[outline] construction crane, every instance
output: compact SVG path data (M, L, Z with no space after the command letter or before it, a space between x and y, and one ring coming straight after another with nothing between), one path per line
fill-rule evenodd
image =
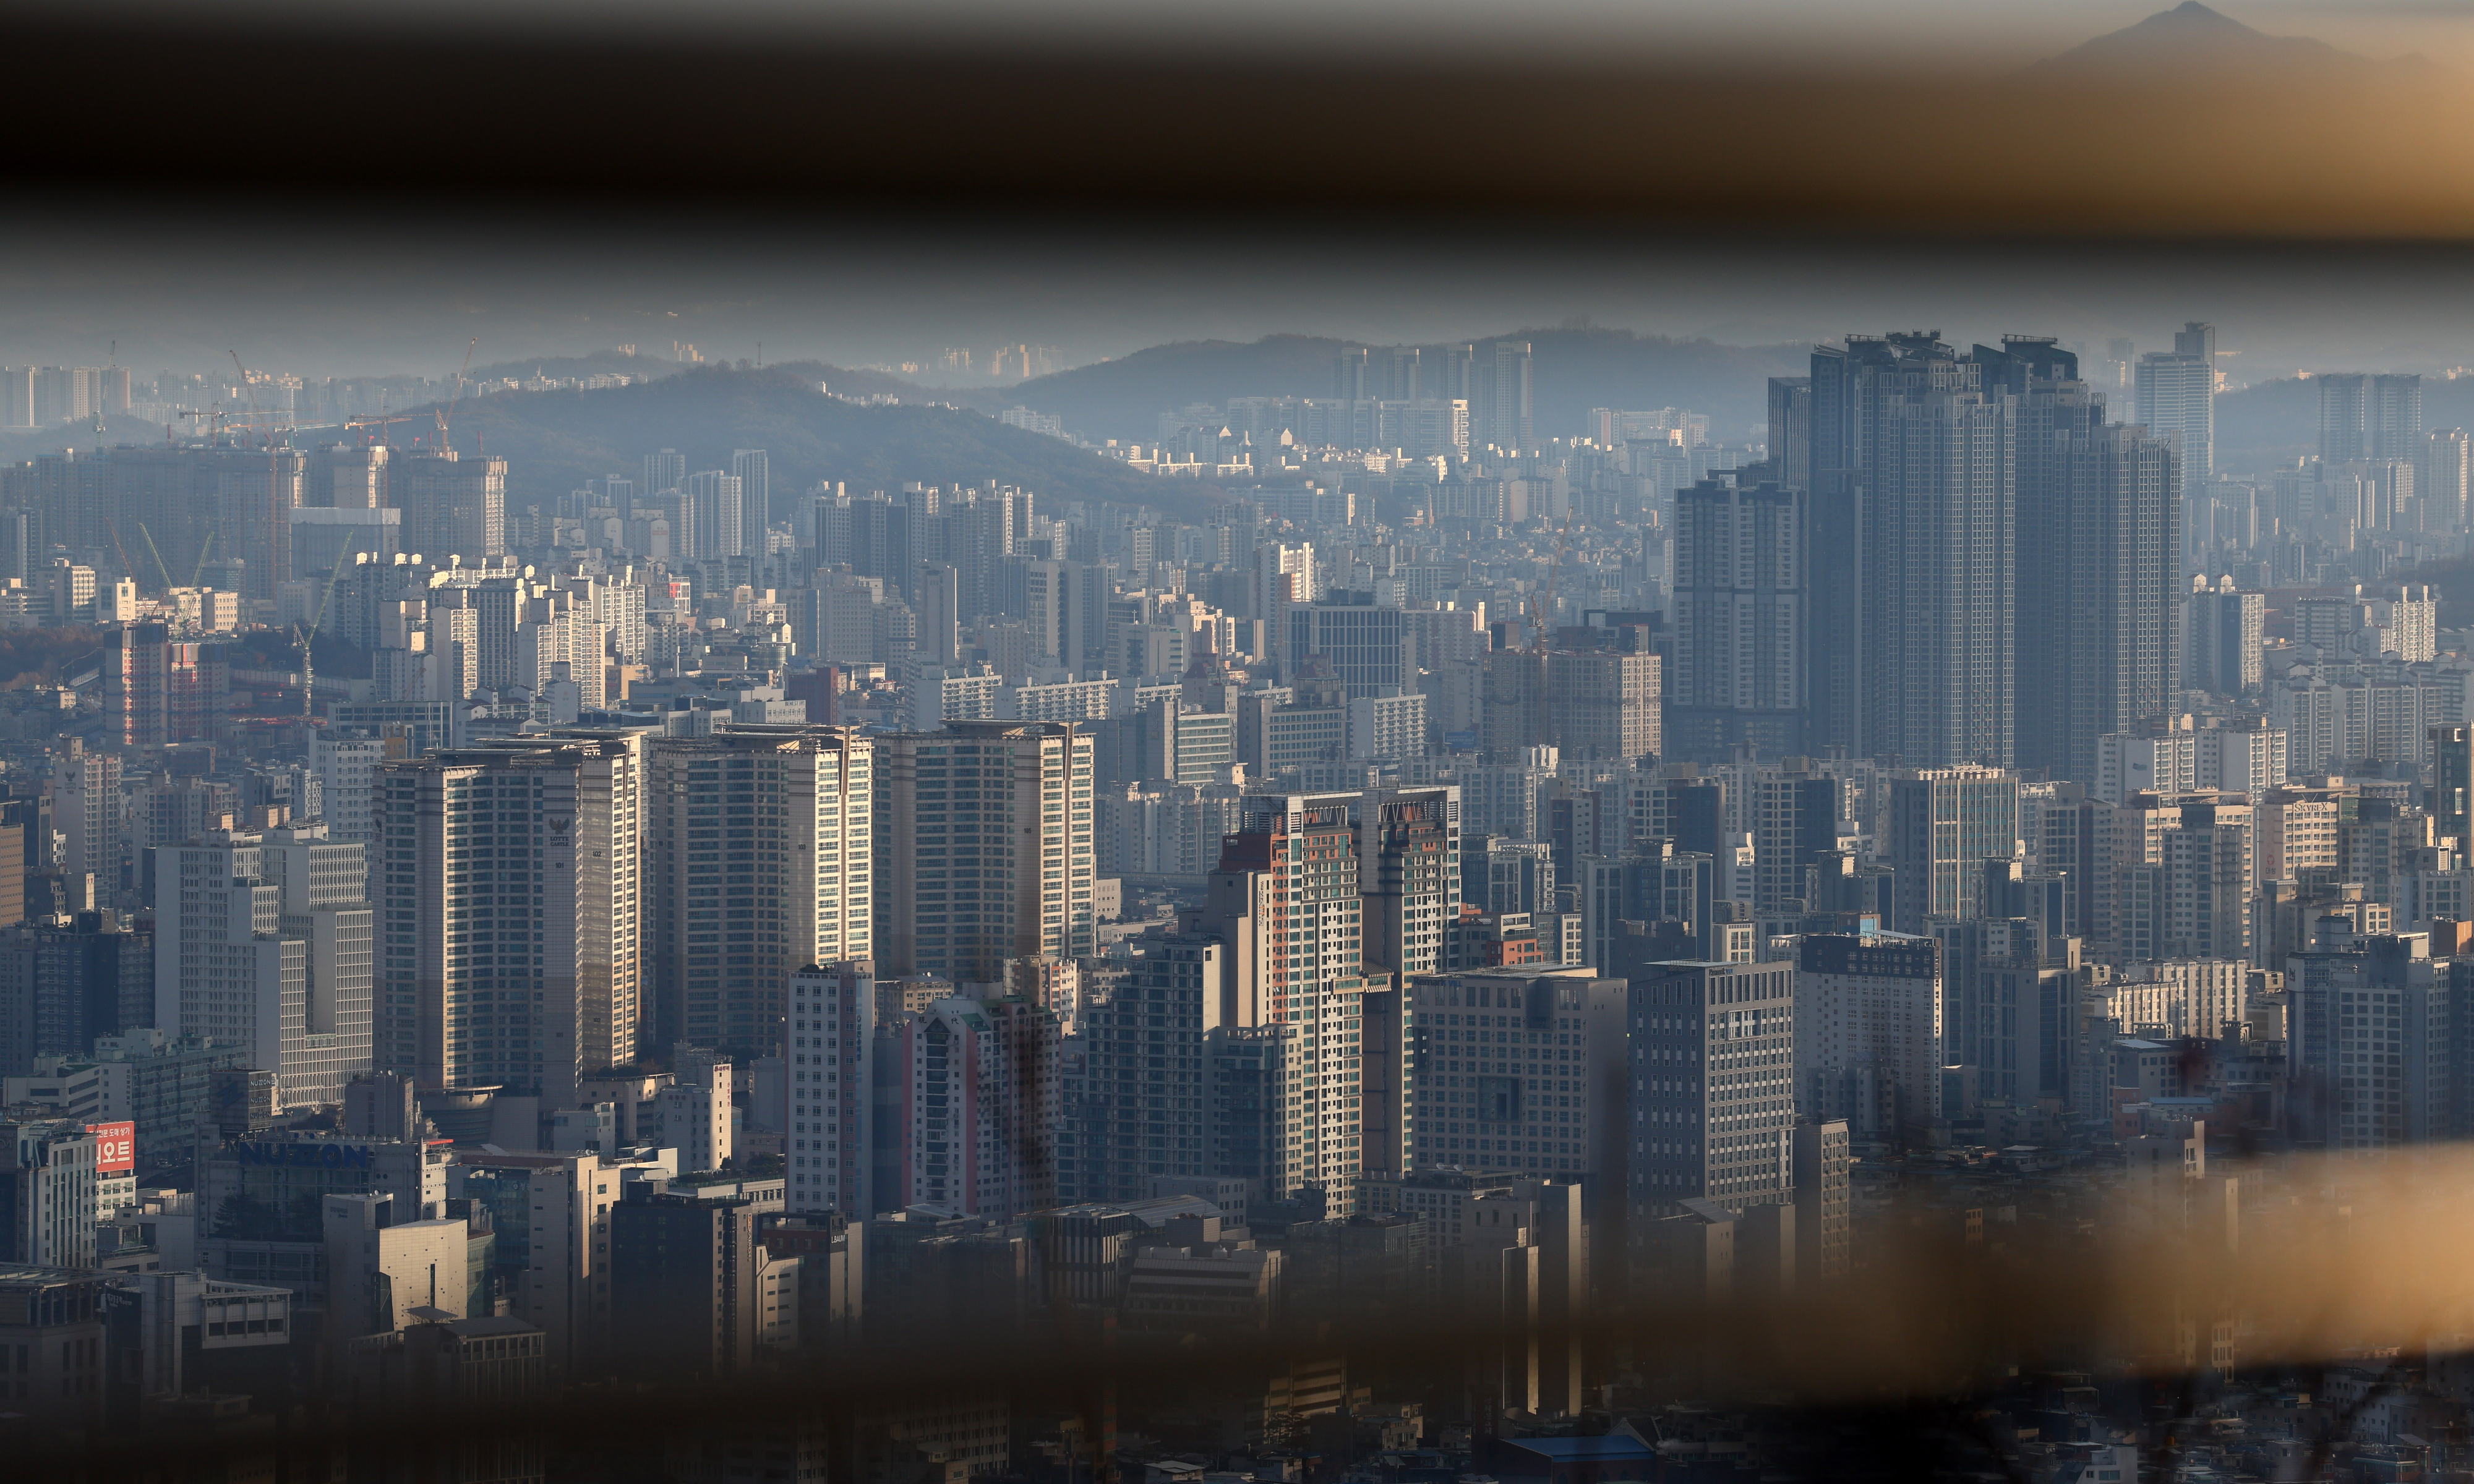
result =
M195 567L190 586L194 588L199 586L203 576L203 570L208 560L217 533L210 530L202 545L201 555Z
M381 429L380 440L385 441L391 439L391 434L382 431L397 423L418 420L408 415L386 415L382 408L380 415L375 418L349 419L342 425L348 429L366 429L375 427Z
M250 406L250 427L253 432L258 432L258 410L254 386L245 368L239 360L236 350L227 349L240 377L241 387Z
M115 521L108 520L107 524L111 536L115 550L119 558L121 572L132 581L135 580L134 569L128 556Z
M298 630L303 658L303 721L311 720L313 713L314 679L314 639L323 624L323 617L351 558L358 554L356 543L354 547L339 556L318 607L304 634Z
M1559 528L1554 554L1543 587L1543 606L1536 592L1531 595L1529 610L1533 631L1531 647L1535 651L1543 651L1547 646L1546 619L1552 614L1553 591L1564 551L1570 517L1568 514Z
M467 355L457 376L454 390L447 408L436 414L436 428L441 449L451 453L450 427L451 418L460 400L477 341L476 335L468 344Z
M163 580L164 587L168 593L174 585L169 575L168 568L152 538L151 533L143 522L138 522L139 530Z

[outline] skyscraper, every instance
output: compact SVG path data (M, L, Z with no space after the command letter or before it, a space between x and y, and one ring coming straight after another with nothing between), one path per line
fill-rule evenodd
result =
M876 737L873 860L878 879L874 939L879 971L890 977L940 972L961 983L999 983L1007 959L1045 955L1068 959L1089 954L1094 945L1093 736L1071 724L972 721L947 723L940 730Z
M2167 440L2178 457L2183 493L2202 490L2215 480L2214 451L2215 326L2192 321L2176 335L2173 352L2150 352L2140 357L2137 374L2139 421L2154 435Z
M1743 743L1772 754L1800 754L1803 742L1807 496L1800 485L1781 483L1739 488L1731 477L1716 476L1678 492L1675 499L1673 674L1664 678L1664 755L1706 761L1725 760Z
M2098 738L2165 714L2180 685L2183 656L2181 515L2174 456L2168 442L2134 427L2102 422L2103 408L2074 380L2059 383L2037 379L2020 404L2025 432L2020 443L2017 758L2061 778L2093 779Z
M1818 347L1812 354L1807 627L1808 746L1864 755L1894 754L1910 766L1979 761L2006 764L2012 754L2015 458L2010 398L1984 392L1977 363L1961 357L1933 331L1914 331Z
M648 986L659 1044L687 1041L746 1060L780 1051L788 976L807 966L871 957L873 949L873 748L853 730L813 727L743 727L703 737L654 739L646 755L645 898Z
M494 1086L559 1107L571 1105L580 1077L636 1060L643 1027L641 907L643 742L640 734L575 732L490 747L444 751L381 766L375 808L381 877L377 1064L437 1089Z

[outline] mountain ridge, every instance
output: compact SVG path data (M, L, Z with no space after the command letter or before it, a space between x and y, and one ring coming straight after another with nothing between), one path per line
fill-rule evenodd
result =
M2383 60L2350 53L2316 38L2263 33L2195 0L2180 4L2029 65L2015 75L2019 81L2066 84L2154 82L2167 75L2180 82L2219 85L2262 84L2351 87L2392 85L2464 84L2464 77L2417 54Z

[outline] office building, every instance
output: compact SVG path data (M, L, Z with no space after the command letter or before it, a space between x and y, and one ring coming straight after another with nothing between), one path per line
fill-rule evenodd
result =
M1942 1115L1940 1071L1945 1060L1944 991L1940 944L1935 938L1891 933L1812 935L1803 938L1795 969L1797 1007L1792 1073L1796 1094L1808 1117L1843 1120L1858 1139L1895 1139L1928 1127Z
M1074 958L1088 955L1094 946L1094 738L1069 723L950 722L939 731L875 737L876 964L887 978L939 972L960 983L997 983L1007 959L1040 956Z
M1673 672L1664 678L1665 755L1712 762L1731 758L1742 744L1778 755L1802 753L1805 673L1807 494L1799 482L1740 487L1729 476L1714 476L1675 494Z
M95 1265L99 1140L95 1133L80 1120L36 1118L0 1124L0 1262L56 1268L86 1268Z
M578 733L493 747L445 751L382 766L376 802L380 910L376 1065L416 1077L424 1088L497 1087L553 1108L571 1106L583 1076L636 1060L643 1029L641 863L644 745L641 735Z
M1795 1249L1799 1287L1808 1290L1813 1283L1844 1280L1853 1270L1852 1158L1850 1133L1844 1120L1807 1118L1793 1129L1792 1182L1795 1210Z
M1370 1099L1376 1087L1399 1088L1402 1169L1486 1168L1565 1181L1602 1182L1625 1169L1627 1052L1625 981L1600 977L1588 968L1505 968L1410 977L1400 993L1403 1009L1396 1054L1379 1060L1370 1053L1366 1079Z
M488 1209L496 1239L494 1259L514 1313L543 1331L549 1368L558 1375L593 1375L613 1332L610 1277L611 1213L625 1187L628 1167L595 1151L541 1153L461 1150L449 1172L449 1195Z
M770 1055L780 1046L788 975L809 966L871 956L874 925L872 813L876 788L871 743L853 730L812 727L740 727L701 737L655 738L647 748L646 898L649 982L658 1040L711 1045L738 1059Z
M1651 1224L1684 1209L1685 1201L1704 1200L1734 1211L1791 1201L1798 1094L1795 1059L1801 1018L1797 966L1784 962L1724 963L1671 962L1648 965L1629 984L1630 1073L1634 1082L1629 1221L1635 1241L1647 1237Z
M0 1077L32 1074L37 1057L87 1057L98 1041L155 1018L153 924L140 933L109 911L77 913L63 924L20 925L0 930Z
M759 1218L766 1209L779 1209L781 1182L674 1182L655 1176L631 1180L610 1216L610 1290L613 1312L619 1317L608 1357L621 1375L647 1378L721 1377L744 1372L753 1363L763 1315L761 1276L766 1260L759 1236Z
M1887 835L1880 851L1896 871L1896 928L1902 932L1922 932L1931 919L1971 917L1982 910L1982 861L2012 858L2018 837L2018 783L2016 776L1998 768L1962 766L1898 771L1890 778Z
M1306 672L1309 658L1321 658L1350 698L1409 692L1417 689L1417 662L1406 640L1406 615L1400 608L1377 605L1373 592L1332 590L1310 603L1294 605L1289 610L1283 675L1293 678Z

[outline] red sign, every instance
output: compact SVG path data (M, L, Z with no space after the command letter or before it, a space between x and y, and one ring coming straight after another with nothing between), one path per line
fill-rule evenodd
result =
M97 1174L104 1177L129 1175L134 1172L134 1125L131 1120L87 1125L86 1130L97 1137Z

